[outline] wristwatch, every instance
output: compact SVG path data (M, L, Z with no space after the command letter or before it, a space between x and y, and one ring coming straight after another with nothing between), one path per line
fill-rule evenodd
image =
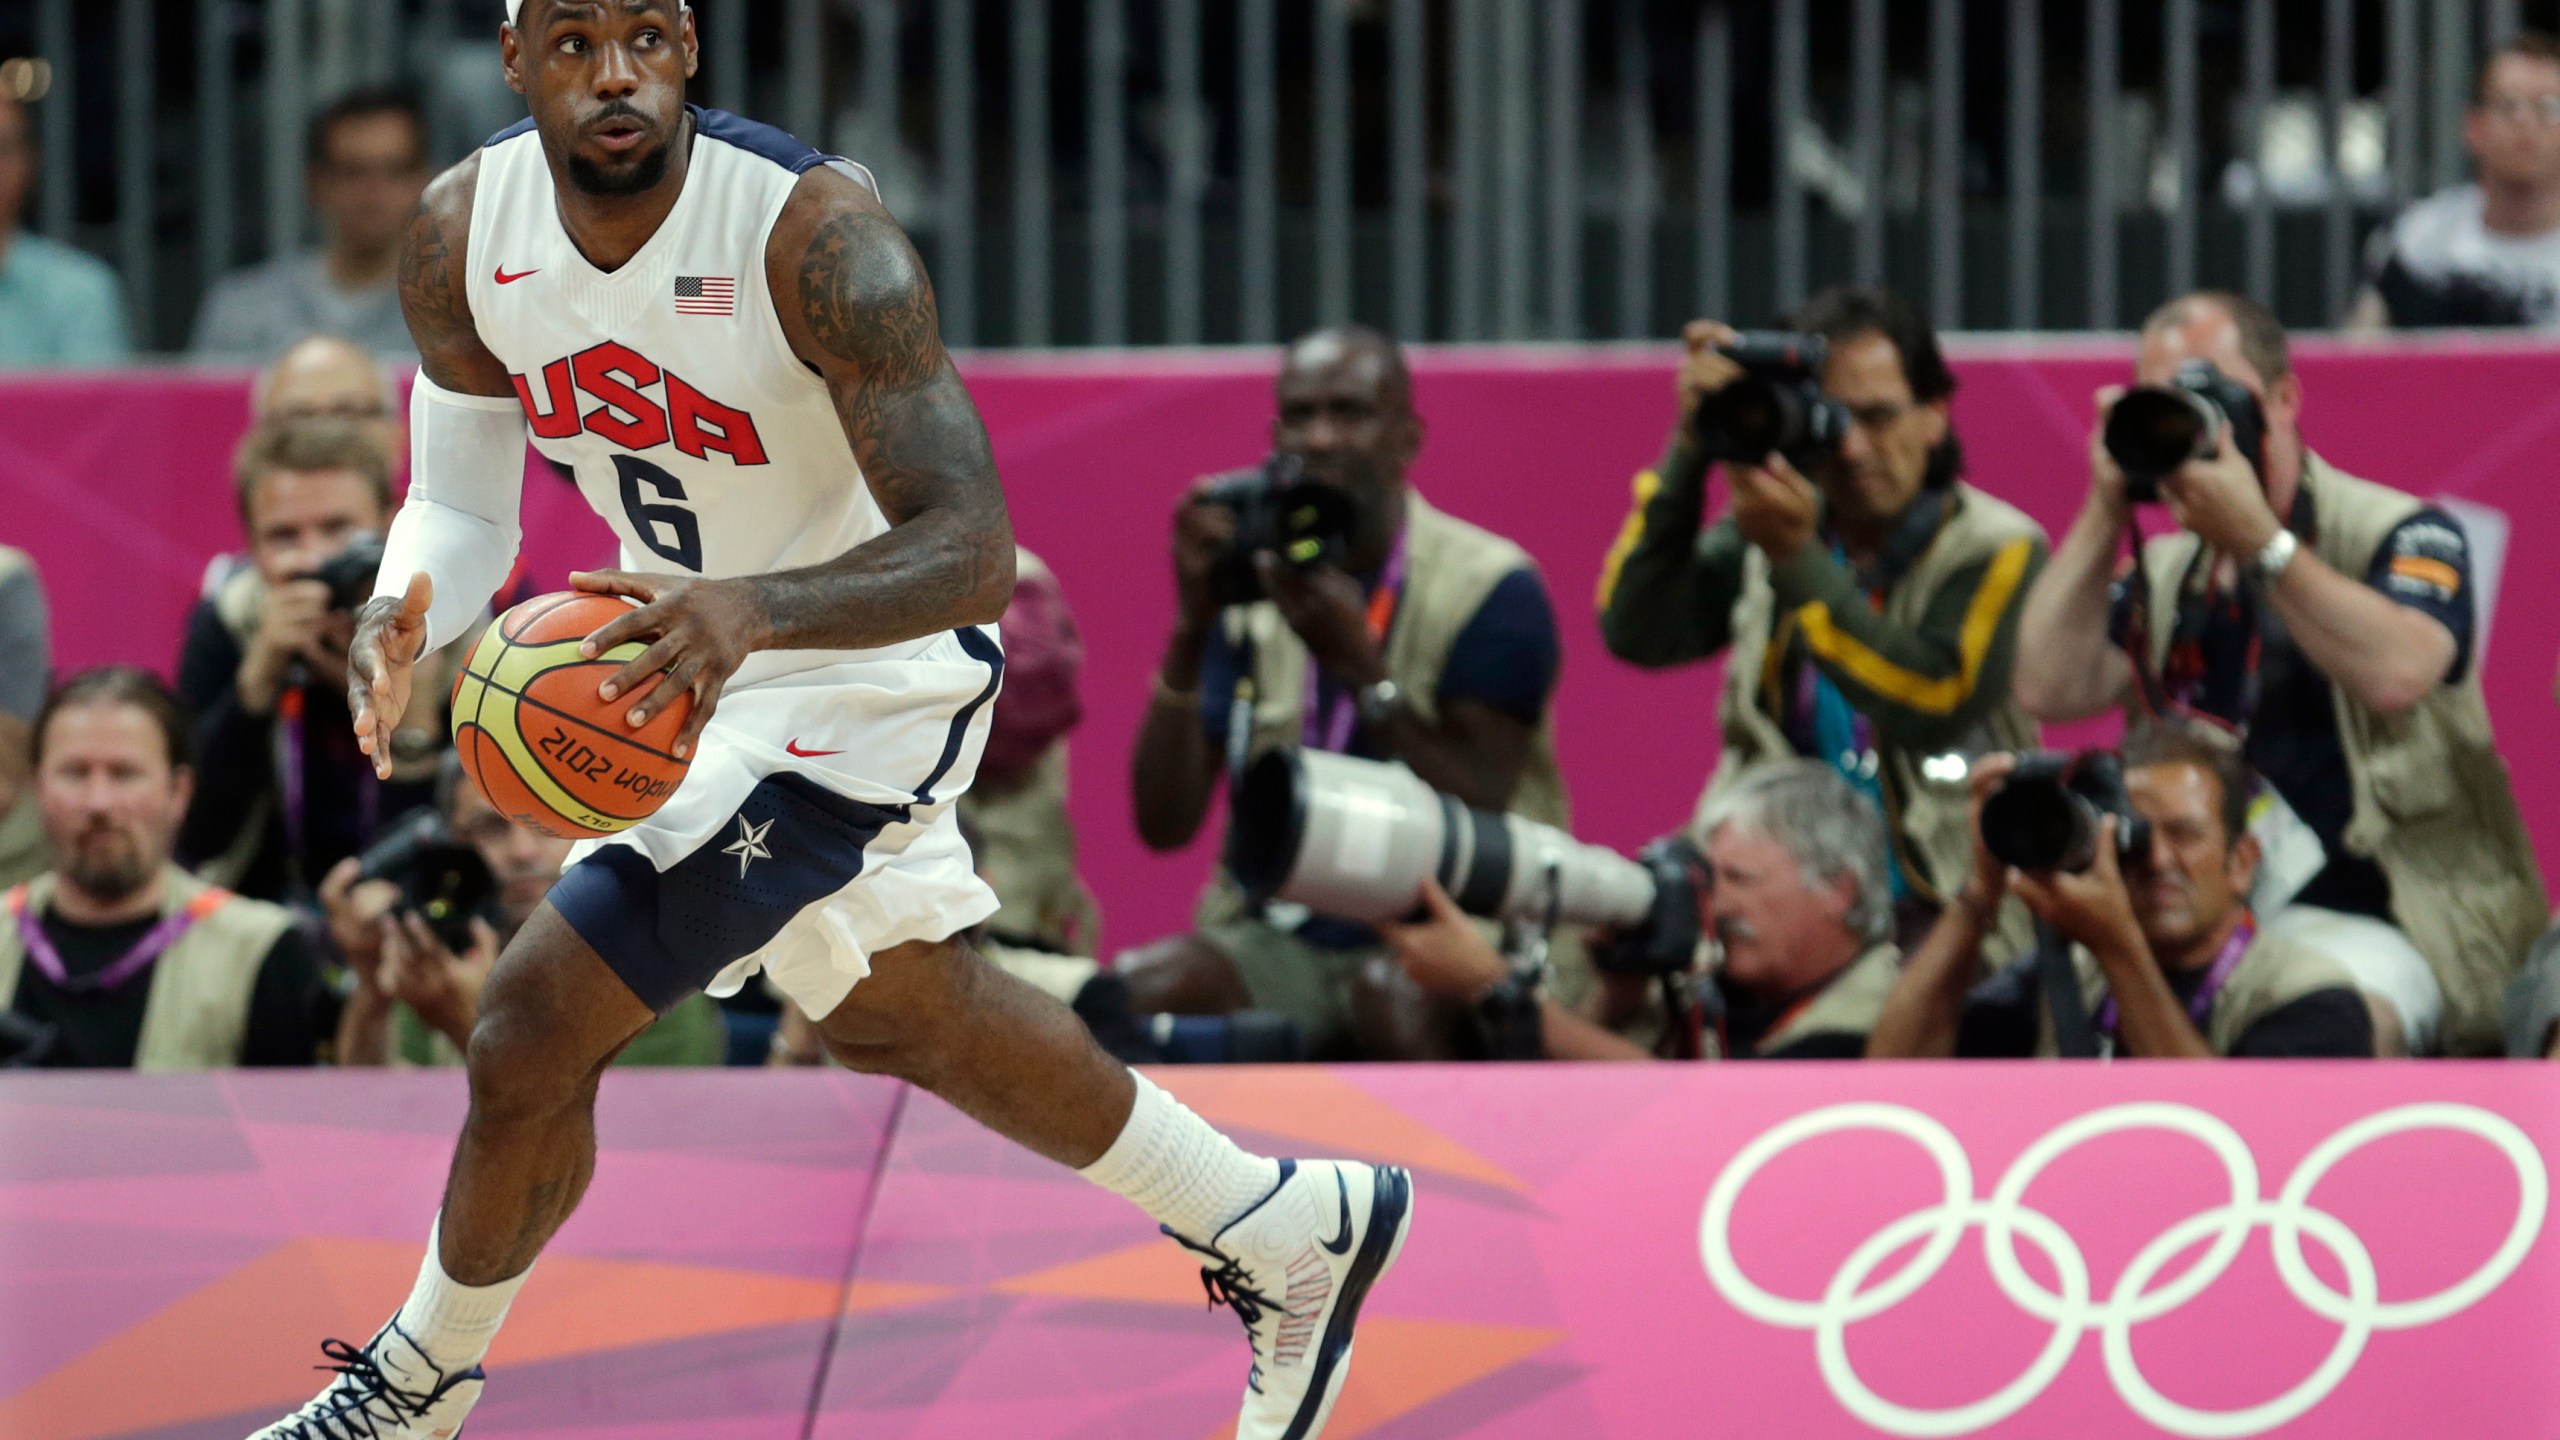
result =
M1356 701L1357 718L1362 725L1374 730L1385 723L1402 697L1400 688L1393 679L1383 679L1359 690Z
M2280 579L2299 551L2298 537L2288 529L2281 528L2249 562L2250 569L2262 585L2271 587Z

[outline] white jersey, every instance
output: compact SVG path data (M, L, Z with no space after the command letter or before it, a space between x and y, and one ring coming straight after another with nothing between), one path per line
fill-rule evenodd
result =
M890 528L867 486L823 381L791 351L766 280L767 240L802 174L830 164L871 187L871 176L776 129L719 111L690 108L694 137L681 193L657 231L628 263L608 274L589 263L566 233L540 139L529 119L491 139L481 153L468 248L468 299L480 339L511 373L539 451L573 470L582 494L618 535L626 570L723 578L800 568L830 560ZM930 637L870 652L770 651L753 654L730 683L736 687L843 661L920 655Z

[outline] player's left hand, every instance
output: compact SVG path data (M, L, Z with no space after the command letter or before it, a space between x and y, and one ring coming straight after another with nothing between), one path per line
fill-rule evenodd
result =
M1256 569L1271 600L1319 666L1348 685L1365 686L1387 677L1382 650L1369 628L1368 603L1357 581L1341 570L1327 564L1301 571L1267 551L1255 555Z
M674 745L676 758L687 759L715 710L726 683L766 634L763 614L745 588L733 582L608 570L573 573L570 584L581 592L627 596L645 603L594 631L582 645L582 654L592 659L627 641L650 641L647 649L604 681L598 694L608 702L627 696L634 702L625 719L636 730L680 693L691 693L694 709Z

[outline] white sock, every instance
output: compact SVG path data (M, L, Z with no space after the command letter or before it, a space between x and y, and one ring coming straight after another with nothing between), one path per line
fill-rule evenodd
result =
M453 1280L440 1265L440 1212L431 1234L417 1284L395 1318L402 1331L447 1377L470 1370L486 1356L503 1322L513 1299L531 1271L485 1286L467 1286Z
M1102 1157L1079 1172L1090 1181L1130 1200L1155 1220L1187 1238L1204 1243L1268 1196L1279 1181L1277 1161L1248 1153L1142 1075L1132 1074L1137 1096L1126 1127Z

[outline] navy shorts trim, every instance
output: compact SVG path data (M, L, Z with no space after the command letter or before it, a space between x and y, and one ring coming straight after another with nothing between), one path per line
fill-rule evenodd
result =
M705 986L728 965L765 947L800 912L860 876L869 846L887 826L909 820L909 809L870 804L834 793L797 773L781 772L760 780L721 831L663 873L636 847L609 843L565 873L550 894L550 903L644 1004L660 1015Z
M938 763L916 791L918 805L935 804L933 790L955 766L971 723L977 713L1000 692L1006 660L999 645L980 627L960 627L953 632L966 654L991 668L988 682L978 695L960 708L954 716Z

